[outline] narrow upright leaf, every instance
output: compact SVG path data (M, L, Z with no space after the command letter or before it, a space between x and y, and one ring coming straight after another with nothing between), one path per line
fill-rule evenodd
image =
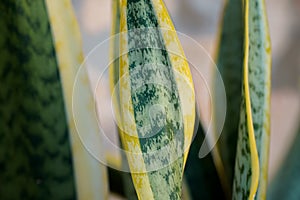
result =
M0 141L0 199L76 199L75 187L74 182L71 151L68 132L68 123L66 117L62 87L55 48L52 37L50 24L45 1L27 1L5 0L0 2L0 26L1 30L0 45Z
M241 100L242 86L243 50L243 44L244 40L243 35L243 9L242 0L227 0L224 9L223 17L221 24L219 47L217 61L217 66L225 86L227 100L226 109L226 117L224 126L217 144L217 151L220 157L221 163L218 167L224 169L218 169L221 180L222 178L223 187L226 191L228 196L231 196L236 151L238 132L238 128L240 108ZM218 90L221 88L215 88L215 110L221 110L217 107L223 105L223 102L217 102L224 99L218 97ZM215 123L220 123L218 119L219 115L216 113L216 119Z
M235 173L233 187L233 199L266 199L267 176L269 144L270 125L269 121L270 109L270 87L271 55L271 51L266 12L264 0L252 0L254 1L244 0L245 29L243 81L243 88L238 140L236 161L235 166Z
M193 84L188 65L171 20L162 0L123 0L121 4L120 29L121 33L120 38L120 91L121 137L124 148L127 152L127 156L133 180L139 199L181 199L182 187L182 177L188 149L192 138L195 118L195 104Z
M84 147L79 135L82 137L90 137L99 133L99 130L97 120L93 114L95 111L90 108L90 106L93 102L93 97L89 83L88 75L86 69L81 69L82 73L78 73L80 67L83 62L83 57L80 33L70 0L46 0L51 25L51 29L53 34L55 47L60 74L62 81L63 92L65 101L68 123L70 130L74 166L76 178L76 184L78 199L106 199L108 195L108 188L106 167L95 159ZM72 106L81 109L81 115L79 116L80 124L85 124L84 131L79 133L76 127ZM77 90L80 94L80 102L76 104L73 104L73 90ZM73 89L76 77L79 84L75 85L79 88L74 88ZM101 154L103 151L100 146L97 154Z

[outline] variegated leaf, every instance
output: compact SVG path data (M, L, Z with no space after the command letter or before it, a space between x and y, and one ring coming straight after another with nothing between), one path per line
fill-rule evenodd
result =
M233 199L266 199L268 159L269 145L270 125L270 92L271 50L268 28L265 5L263 0L256 0L252 1L246 0L244 2L245 29L243 79L242 101L241 108L238 139L233 188Z
M120 97L120 131L123 147L127 152L127 156L133 180L139 199L181 199L181 193L183 170L194 128L195 108L194 91L190 71L173 25L164 4L161 0L127 0L121 1L120 32L120 71L119 87Z

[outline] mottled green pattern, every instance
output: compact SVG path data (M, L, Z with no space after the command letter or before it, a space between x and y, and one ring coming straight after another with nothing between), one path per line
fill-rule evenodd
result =
M0 5L0 25L1 29L0 46L0 149L0 199L75 199L75 194L72 164L67 125L60 80L49 22L44 1L39 0L31 1L3 0Z
M244 199L248 199L250 192L249 187L250 189L251 183L251 162L250 151L248 134L247 129L246 116L245 105L245 101L246 100L242 99L242 107L240 115L239 132L238 140L237 149L235 168L235 175L233 185L233 199L240 200Z
M251 103L252 117L256 143L259 160L259 165L260 169L258 189L256 193L256 199L264 199L267 185L267 172L268 164L269 142L269 125L270 97L270 48L268 26L266 23L266 15L263 0L254 0L249 2L249 57L248 64L250 99ZM249 146L248 130L246 123L246 118L247 114L245 110L245 96L243 92L239 130L237 153L233 191L233 198L238 200L243 199L248 199L248 196L251 183L251 156Z
M203 142L208 142L204 141L205 137L205 133L200 123L195 137L191 145L185 169L184 176L190 192L191 199L196 200L203 199L208 200L225 199L225 196L221 186L220 180L217 173L211 153L203 158L199 158L199 151Z
M292 146L287 155L278 173L272 182L268 191L268 196L267 196L269 200L299 200L300 198L300 161L299 157L300 147L300 125L297 133L297 134Z
M224 9L220 39L219 49L217 61L217 66L225 86L227 102L225 123L220 137L217 144L223 165L225 170L225 174L222 174L222 178L226 178L227 189L232 189L232 185L236 152L238 132L238 128L241 99L242 83L243 52L243 25L242 0L228 0ZM215 105L216 109L223 104L218 102L222 98L218 98L218 89L220 89L217 84L216 89L216 101ZM218 116L221 116L216 112L216 122L219 123Z
M160 30L152 29L153 30L143 29L149 27L158 27L157 18L151 0L128 0L127 8L128 43L129 51L128 56L131 87L131 93L134 111L135 120L137 127L137 131L140 138L141 150L145 153L144 158L147 170L151 166L166 166L165 168L150 172L148 174L151 187L155 199L181 199L181 186L183 166L183 146L184 139L183 122L179 99L179 95L175 80L175 76L164 43ZM166 146L172 146L168 151L161 148ZM172 163L171 162L175 157L176 161ZM160 152L158 155L156 151Z

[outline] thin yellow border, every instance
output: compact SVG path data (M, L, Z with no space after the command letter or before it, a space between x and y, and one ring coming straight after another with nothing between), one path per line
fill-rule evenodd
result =
M252 173L251 180L251 185L250 189L249 200L250 200L254 199L257 191L258 186L260 169L259 168L259 162L257 149L253 124L252 117L251 103L250 96L248 74L249 68L248 70L249 50L249 0L245 0L245 47L244 68L244 76L245 98L246 107L247 119L247 124L249 141L250 145L251 161L251 169Z

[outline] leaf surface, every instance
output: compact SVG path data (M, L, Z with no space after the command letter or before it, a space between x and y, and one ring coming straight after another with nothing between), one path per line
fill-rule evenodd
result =
M239 130L233 189L233 199L266 199L267 177L269 147L270 125L270 89L271 79L270 75L271 71L271 48L267 21L265 5L263 0L250 1L244 0L245 29L243 79L243 84L241 110L240 115Z

